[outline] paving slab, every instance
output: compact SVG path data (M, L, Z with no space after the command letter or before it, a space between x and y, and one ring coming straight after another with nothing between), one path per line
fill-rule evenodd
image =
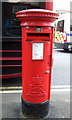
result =
M69 92L65 92L67 93L53 93L51 94L50 109L49 115L48 115L44 118L70 118L70 96ZM10 93L5 93L7 94L2 94L2 118L23 118L23 119L28 117L24 115L23 115L21 111L21 93L15 94L17 93L13 94L15 93L8 94ZM42 120L42 118L40 119Z

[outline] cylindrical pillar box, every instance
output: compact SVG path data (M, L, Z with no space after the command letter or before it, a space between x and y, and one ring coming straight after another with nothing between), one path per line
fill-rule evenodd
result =
M47 115L49 111L50 92L51 82L51 77L52 59L53 39L53 22L57 19L58 15L58 14L51 11L40 9L29 9L31 10L27 10L21 11L16 13L16 17L20 20L21 20L22 32L22 111L23 115L25 113L31 116L38 117L43 117Z

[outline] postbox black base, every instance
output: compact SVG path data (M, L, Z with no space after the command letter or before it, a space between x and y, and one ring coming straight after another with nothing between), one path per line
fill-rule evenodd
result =
M42 118L46 116L47 114L48 116L49 110L49 101L48 101L41 103L36 104L27 102L28 101L24 101L22 98L22 113L26 115L31 118L35 117L36 118Z

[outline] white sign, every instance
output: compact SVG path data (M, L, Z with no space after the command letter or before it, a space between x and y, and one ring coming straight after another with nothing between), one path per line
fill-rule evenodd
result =
M43 55L44 43L33 43L32 48L32 58L33 60L38 59L43 59Z

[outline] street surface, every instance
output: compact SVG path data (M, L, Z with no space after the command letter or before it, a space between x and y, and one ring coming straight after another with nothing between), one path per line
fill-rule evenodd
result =
M54 60L53 65L52 78L51 95L50 107L50 111L49 115L48 115L44 118L70 118L70 86L71 88L70 83L70 55L72 55L72 52L65 52L62 50L60 50L54 49L54 53L53 56ZM14 79L16 80L12 81L14 80L8 81L9 80L3 81L3 91L0 91L0 93L4 93L2 95L2 118L26 118L26 116L23 116L21 112L21 94L22 90L21 85L21 78L18 80ZM0 88L1 90L1 86Z
M54 53L53 56L54 60L53 67L53 72L52 76L53 74L52 81L52 85L70 85L70 56L72 55L72 51L68 52L66 52L62 50L60 50L54 49Z

